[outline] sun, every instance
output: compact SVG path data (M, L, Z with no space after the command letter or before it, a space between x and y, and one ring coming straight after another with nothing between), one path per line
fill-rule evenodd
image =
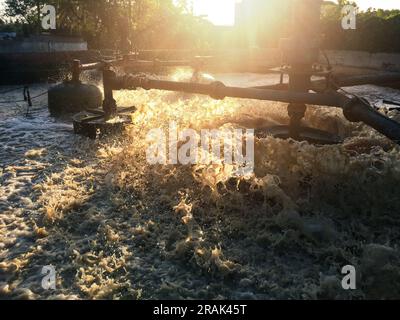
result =
M235 6L238 0L193 0L193 8L195 15L201 16L205 16L207 20L218 26L233 26L235 23Z

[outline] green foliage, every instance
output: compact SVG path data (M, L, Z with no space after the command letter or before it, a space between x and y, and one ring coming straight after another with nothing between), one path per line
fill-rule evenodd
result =
M6 14L11 17L16 17L20 18L24 20L28 23L36 24L38 25L40 21L40 11L41 7L45 4L46 0L6 0L5 5L6 3Z
M326 4L324 7L322 23L323 40L322 45L324 49L356 50L374 52L400 52L400 42L395 40L400 38L400 10L384 10L380 9L376 10L370 9L365 12L359 12L357 16L357 26L356 30L344 30L340 22L342 17L341 12L341 7L334 4Z
M126 51L136 48L193 48L206 46L206 40L197 41L197 33L202 33L206 39L203 30L210 30L210 24L193 16L189 0L179 0L176 6L172 0L45 0L46 4L55 5L57 14L57 29L53 32L58 34L79 35L87 39L91 47L100 48L117 48ZM37 24L38 19L37 10L44 0L6 0L6 12L9 17L13 17L29 25Z

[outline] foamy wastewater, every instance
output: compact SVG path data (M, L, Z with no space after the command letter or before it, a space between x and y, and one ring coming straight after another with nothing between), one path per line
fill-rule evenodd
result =
M361 266L368 283L396 282L398 269L387 267L396 260L399 218L395 214L400 208L397 189L400 174L398 150L392 147L386 149L381 138L371 130L347 124L336 109L310 110L306 119L310 123L342 132L348 140L345 145L319 148L307 144L270 138L258 141L256 147L256 175L250 179L232 179L223 172L221 165L205 166L149 166L145 156L147 132L154 128L167 128L171 119L181 126L196 129L230 127L258 127L287 121L285 106L277 103L230 99L215 101L206 97L140 90L134 92L117 92L118 105L136 105L139 111L132 115L133 123L121 139L93 142L72 135L69 125L48 119L44 101L30 123L23 115L6 117L5 125L0 127L8 155L1 159L0 218L0 297L11 298L98 299L155 299L291 298L348 297L334 288L339 279L336 272L343 263L353 263ZM55 291L43 290L41 268L53 264L57 274ZM350 297L371 297L377 293L367 284ZM395 287L383 293L389 297L397 297ZM381 278L370 272L375 265L381 272ZM377 257L384 257L382 266ZM345 148L352 143L350 152Z
M71 124L51 119L48 114L46 97L33 100L33 107L29 108L22 103L16 104L11 103L0 106L0 115L2 119L0 126L0 215L0 270L2 274L0 281L2 294L6 294L14 286L8 281L14 274L14 278L24 268L35 251L39 250L36 245L36 239L41 238L47 234L46 230L37 225L40 221L41 214L38 209L38 205L33 194L35 188L45 177L45 170L58 171L64 166L65 157L73 150L76 139L73 135L73 129ZM35 96L47 89L47 86L34 85L31 89L31 96ZM21 99L20 92L2 96L2 100L16 100ZM34 296L27 288L14 288L23 296L29 297Z

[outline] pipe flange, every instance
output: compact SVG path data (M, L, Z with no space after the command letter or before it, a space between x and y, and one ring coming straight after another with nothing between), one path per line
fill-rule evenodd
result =
M359 98L351 98L344 104L343 109L343 113L346 119L351 122L358 122L360 121L356 111L355 108L360 103Z
M290 103L287 108L289 117L293 119L297 119L300 120L304 117L307 110L307 106L304 104L302 104Z
M226 96L224 92L226 87L225 84L219 81L217 81L210 84L211 89L210 92L210 97L216 100L223 100Z

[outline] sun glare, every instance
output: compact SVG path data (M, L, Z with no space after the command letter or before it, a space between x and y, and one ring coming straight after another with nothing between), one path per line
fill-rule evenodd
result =
M237 2L242 2L242 0L193 0L193 7L195 15L199 16L203 16L215 25L220 26L233 26L235 23L235 6ZM354 0L361 8L361 9L365 10L369 7L381 8L385 9L400 8L400 0L387 0L383 1L371 0Z
M233 26L235 22L235 4L241 0L194 0L194 13L199 16L204 16L211 22L216 25L225 26Z

